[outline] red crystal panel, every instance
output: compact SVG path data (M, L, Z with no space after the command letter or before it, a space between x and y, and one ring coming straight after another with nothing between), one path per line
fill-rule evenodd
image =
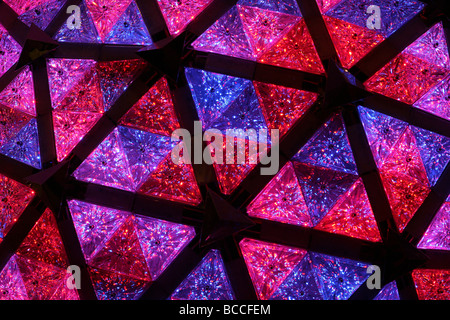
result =
M303 258L306 254L306 251L281 245L269 243L251 239L243 239L239 244L251 278L259 299L264 300L269 299L279 286L286 278Z
M170 136L174 130L180 127L175 113L170 92L165 78L161 78L130 110L121 120L121 124L140 130L148 131L152 133Z
M31 115L32 116L36 116L35 100L34 95L34 89L32 75L30 68L27 65L17 76L0 94L0 102L4 105Z
M17 182L2 175L0 175L0 243L22 213L34 196L35 192L29 188Z
M402 53L398 56L365 82L365 86L369 90L406 103L411 104L415 102L430 89L449 74L449 71L425 61L407 54Z
M266 49L277 43L280 38L289 31L291 27L299 21L299 17L292 15L275 12L269 10L265 10L253 7L239 6L240 15L247 37L249 40L255 56L260 57Z
M381 239L365 188L361 180L358 180L336 203L334 207L330 211L320 222L315 228L325 231L370 241L379 242Z
M280 129L280 139L308 109L317 100L318 94L310 92L265 83L255 82L254 84L255 90L258 96L263 114L269 130L272 129Z
M418 269L413 271L412 275L415 283L418 296L420 300L450 300L450 271L446 270L438 270L422 269Z
M176 165L172 160L170 153L159 165L157 169L150 175L148 180L142 185L138 191L140 193L169 200L182 202L193 205L197 205L201 203L202 199L194 174L193 170L191 165L185 164Z
M176 35L182 32L186 26L212 2L212 0L185 0L181 1L171 0L157 0L168 26L169 30L172 35Z
M265 53L258 61L262 63L309 72L320 74L325 72L317 52L310 34L303 19L301 19L288 33L283 36L281 40Z
M307 227L311 227L311 222L306 204L292 164L289 161L281 170L251 203L247 208L247 212L249 216L254 217L287 223L301 225Z
M349 69L377 45L384 40L384 37L377 32L337 19L326 16L324 16L325 21L331 37L342 64L343 67Z
M49 1L47 0L5 0L4 2L10 6L18 15L21 15L29 10L33 8L41 5Z

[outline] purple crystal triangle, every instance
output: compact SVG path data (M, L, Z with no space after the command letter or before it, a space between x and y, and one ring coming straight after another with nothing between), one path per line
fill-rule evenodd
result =
M135 225L140 243L146 260L152 281L155 281L167 267L194 237L195 235L195 231L193 227L173 223L164 221L142 216L136 216Z
M36 116L34 89L32 74L30 69L27 65L17 76L0 94L0 102L5 105L9 107L26 113L32 116Z
M41 170L40 155L38 133L37 124L35 119L31 119L29 123L23 127L23 129L9 142L4 144L0 150L0 153L19 161L34 167Z
M261 9L270 10L276 12L294 15L301 16L301 13L297 1L293 0L239 0L237 5L242 5L256 7Z
M449 76L432 89L415 103L414 107L418 108L436 115L440 117L444 118L450 121L450 110L449 106L450 100L450 76Z
M118 130L120 136L122 147L127 157L128 163L135 185L134 189L138 189L147 179L150 174L156 169L160 163L175 146L178 143L170 141L172 140L168 137L162 136L126 127L119 127Z
M15 255L13 255L3 269L0 274L0 300L28 300L27 292L20 271L16 262Z
M55 40L63 42L82 43L100 43L101 41L96 28L87 9L86 5L84 0L80 3L81 29L69 29L65 22L54 37Z
M394 146L405 131L409 124L406 123L391 117L363 107L359 107L361 118L373 155L379 168L391 151Z
M388 284L384 286L374 299L375 300L400 300L400 299L397 286L395 281L393 281Z
M0 104L0 147L11 140L15 136L19 133L22 128L32 119L32 117L19 111L4 106Z
M328 212L342 195L355 183L358 178L358 176L333 170L326 168L317 167L297 162L293 162L295 171L301 187L306 204L307 204L312 221L313 226L316 226L320 221Z
M249 129L253 129L257 130L262 129L267 129L263 114L259 106L259 101L253 86L251 83L242 92L217 119L212 122L208 129L213 128L218 129L224 132L228 129L241 129L245 130Z
M234 296L227 276L222 258L218 250L211 250L203 259L201 262L173 293L171 297L172 300L233 300Z
M339 258L317 253L311 253L311 258L314 266L313 269L315 273L317 283L324 300L347 300L359 286L365 282L369 276L367 273L367 265L363 263L344 258Z
M30 27L32 23L41 29L45 30L49 24L64 4L66 2L63 0L52 0L54 1L49 1L42 3L20 15L19 18L20 20Z
M76 200L68 201L68 206L71 213L77 234L86 260L89 261L104 245L126 219L130 215L125 212L95 205Z
M372 5L376 5L380 7L382 20L380 33L381 33L386 37L390 35L394 32L421 10L425 5L419 1L415 0L362 0L358 1L352 0L344 0L327 12L327 15L332 17L352 23L360 26L366 28L366 23L369 16L367 12L368 7Z
M4 27L0 23L0 77L13 66L19 59L22 49L20 45L12 38Z
M231 9L217 21L205 32L197 39L193 42L192 46L196 49L200 51L217 53L250 60L254 59L252 50L248 39L244 30L242 22L240 18L238 10L236 6Z
M245 88L251 85L251 81L244 79L205 71L191 68L186 68L186 75L200 119L203 123L203 128L205 129L209 127L214 120L218 118L235 99L238 98Z
M340 115L336 115L323 126L319 130L313 137L297 154L292 160L345 172L353 174L357 174L357 170L353 155L347 136L343 121Z
M308 253L298 265L294 269L279 287L271 297L270 300L323 300L322 296L317 285L316 278L313 269L314 267Z
M152 40L138 8L133 0L129 6L121 17L106 37L104 41L106 43L120 44L129 45L144 45L148 46L152 44Z
M416 127L412 127L412 130L416 139L416 144L418 148L431 185L432 187L437 182L450 160L450 138L442 136L432 132L422 129Z
M442 207L435 217L425 233L423 237L418 245L418 248L423 249L431 249L446 250L450 250L450 202L447 201Z
M125 152L123 150L120 140L118 129L115 129L91 154L81 165L75 172L74 175L78 180L100 184L106 186L117 188L129 191L134 191L134 182L127 161Z

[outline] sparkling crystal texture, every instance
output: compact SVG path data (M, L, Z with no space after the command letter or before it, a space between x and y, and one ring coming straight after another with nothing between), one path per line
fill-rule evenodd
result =
M415 283L416 288L418 296L420 300L450 300L450 272L447 270L418 269L413 271L412 276Z

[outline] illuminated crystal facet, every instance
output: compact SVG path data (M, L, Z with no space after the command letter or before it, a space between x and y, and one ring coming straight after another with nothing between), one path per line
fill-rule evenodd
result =
M417 269L413 271L412 276L415 283L418 296L420 300L450 300L450 271L446 270Z
M450 250L450 202L446 202L434 218L432 222L423 236L423 237L418 245L418 248L423 249L431 249L446 250Z

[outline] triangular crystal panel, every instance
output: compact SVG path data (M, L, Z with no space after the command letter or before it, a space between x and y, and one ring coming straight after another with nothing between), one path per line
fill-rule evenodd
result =
M450 160L450 138L442 136L432 132L422 129L416 127L412 127L412 130L416 139L417 148L418 148L431 185L432 187L437 182Z
M120 0L112 2L107 0L85 0L88 9L90 13L98 33L102 41L104 41L106 37L111 31L111 30L128 7L133 0Z
M247 212L249 216L254 217L309 227L311 223L306 204L303 198L302 192L293 167L289 161L252 202L247 208Z
M219 250L211 250L202 260L200 263L180 285L171 296L171 300L234 300L234 295L226 273L224 264L221 256Z
M294 157L293 160L335 170L353 174L357 174L357 170L353 155L348 139L345 127L341 115L335 115L328 122L324 124L308 142Z
M178 120L175 113L170 91L168 87L167 81L165 78L161 78L129 111L121 120L121 124L126 126L160 135L170 136L179 126Z
M131 277L150 281L151 279L142 250L140 246L136 230L134 226L134 217L129 217L121 225L105 244L91 259L89 264L94 267L126 275Z
M123 60L119 61L102 61L97 64L97 69L100 79L100 86L103 94L103 98L106 112L114 104L119 97L127 88L139 71L144 67L145 63L140 60Z
M53 120L57 157L58 161L62 161L84 137L93 127L101 117L101 114L93 113L71 112L59 112L55 111L53 114Z
M35 192L31 189L5 176L1 175L0 176L0 243L6 235L35 195Z
M337 202L330 212L324 217L316 227L317 229L325 231L370 241L380 242L381 238L379 233L374 215L371 208L367 194L361 180L358 180Z
M450 99L450 76L442 81L421 98L413 106L436 115L450 121L450 108L448 107Z
M235 6L231 9L217 21L204 33L192 43L193 48L200 51L217 53L244 59L253 60L253 53L248 39L245 32L237 7Z
M302 190L304 198L309 210L310 216L312 220L312 226L316 226L334 205L339 198L355 183L358 177L354 175L332 170L327 168L316 167L311 165L294 162L294 168Z
M250 6L262 9L269 10L281 13L294 15L301 16L300 10L298 4L295 0L239 0L237 4L245 6Z
M1 50L0 61L0 77L13 66L19 59L22 49L20 45L12 38L4 27L0 23L0 46Z
M191 68L186 68L186 75L199 115L200 119L203 123L203 129L208 128L213 121L220 116L225 109L237 98L238 98L245 88L251 85L251 81L244 79L205 71Z
M450 74L450 71L408 54L401 53L364 83L368 90L381 94L408 104L413 104L436 84Z
M119 228L129 215L122 211L99 206L83 202L77 200L73 200L68 202L69 209L71 213L74 224L82 250L87 261L89 262L94 254L104 246L104 245L115 232Z
M153 171L146 182L142 185L138 191L140 193L172 201L176 201L193 205L197 205L202 202L202 198L193 171L192 166L187 164L174 165L170 153L165 159L161 161L157 169Z
M419 244L418 243L418 248L425 249L450 250L450 202L446 202L434 218L432 222L423 236Z
M316 100L319 94L276 85L257 82L254 82L254 87L259 99L260 104L268 129L279 129L281 138L289 129L308 109Z
M167 267L195 236L195 231L193 227L188 226L155 219L148 217L140 216L136 216L135 225L142 250L144 254L152 281L155 281Z
M266 51L265 53L258 61L262 63L314 73L319 74L324 73L325 71L320 60L320 58L316 50L311 36L303 19L301 19L296 25L291 28L289 32L282 37L279 42Z
M24 259L31 259L42 262L41 263L53 265L59 268L67 269L68 263L66 254L54 215L48 208L34 226L20 246L16 253L16 254Z
M0 104L0 147L14 138L27 123L33 118L29 115L21 112L11 108L4 106Z
M340 258L330 256L316 253L311 253L311 257L314 267L313 267L320 292L325 300L347 300L359 286L365 282L369 276L367 273L367 265L350 259Z
M137 6L133 0L129 6L110 32L106 37L104 41L106 43L120 44L129 45L144 45L148 46L152 44L152 40L147 28L142 18L142 16Z
M26 290L20 271L16 262L16 257L12 256L6 265L3 269L0 274L0 300L28 300L28 296Z
M142 294L149 285L149 281L132 277L122 274L96 268L89 268L89 271L98 300L135 300Z
M18 134L7 143L6 143L1 147L0 152L1 153L18 161L22 162L38 169L42 168L41 167L40 154L38 134L37 124L35 119L31 119L22 129Z
M30 27L32 23L44 31L49 24L53 19L64 4L64 0L54 0L52 1L48 1L44 2L40 1L35 1L40 4L20 15L19 18L20 20Z
M374 299L375 300L400 300L400 299L397 286L395 281L393 281L388 284L384 286Z
M241 19L247 36L250 42L255 57L260 57L265 50L276 44L281 37L288 32L290 28L298 22L301 19L297 16L275 12L254 7L242 6L238 6Z
M31 70L27 65L17 76L0 94L0 102L4 105L31 115L36 117L36 110L34 92L34 88Z
M187 25L207 7L213 0L186 0L182 1L170 0L157 0L165 19L170 32L173 35L177 35L183 31Z
M271 300L321 300L323 299L316 282L316 278L313 270L314 266L308 253L285 280L278 288L276 292L272 295Z
M54 37L54 39L61 42L84 43L97 43L101 42L99 35L92 19L89 13L84 0L79 4L80 9L80 13L81 21L79 29L75 28L69 28L65 22Z
M281 245L263 242L258 240L247 239L243 239L239 245L249 272L251 278L259 299L264 300L270 299L272 295L286 278L294 269L297 264L302 260L306 253L306 251Z
M408 124L402 121L369 109L360 106L359 110L361 117L362 124L363 124L375 161L380 168L386 158L390 153L392 149L399 139L403 134L408 126Z
M435 25L428 31L419 38L412 44L406 48L404 52L415 56L432 64L443 68L450 69L450 61L447 43L442 22Z
M127 160L126 155L122 147L118 130L116 128L89 156L74 173L74 175L78 180L100 184L106 186L117 188L129 191L134 191L134 183Z
M325 16L324 17L325 21L331 37L343 67L349 69L376 46L385 39L384 37L375 31L365 28L340 20Z
M133 189L138 189L146 180L151 173L156 170L159 165L170 152L176 144L176 142L171 142L170 138L150 133L145 131L141 131L125 127L119 127L118 129L123 149L126 155L131 173L134 180L135 188Z
M418 296L419 300L450 300L450 271L446 270L418 269L413 271L412 276L415 283L416 289Z

